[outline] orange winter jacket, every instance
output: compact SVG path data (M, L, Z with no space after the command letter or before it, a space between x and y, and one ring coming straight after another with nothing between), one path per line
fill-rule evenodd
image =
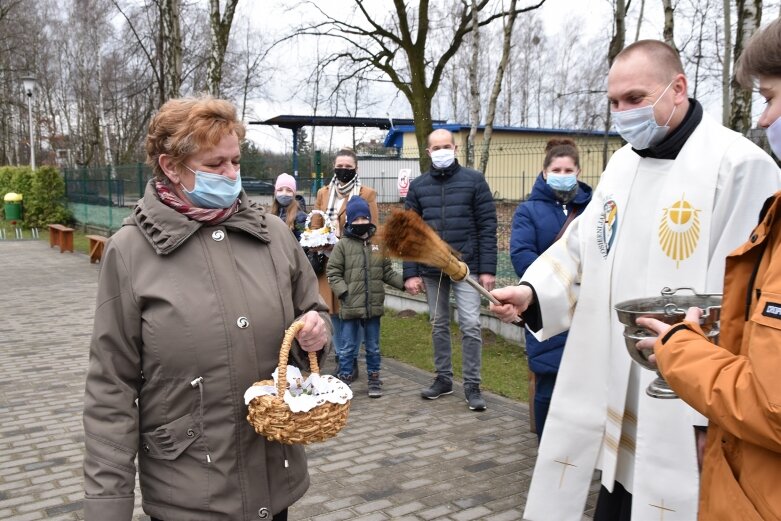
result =
M710 419L700 487L699 520L731 520L752 521L781 519L781 191L765 202L759 223L747 242L727 257L719 346L708 343L698 325L688 323L676 326L656 342L655 352L661 373L679 396Z

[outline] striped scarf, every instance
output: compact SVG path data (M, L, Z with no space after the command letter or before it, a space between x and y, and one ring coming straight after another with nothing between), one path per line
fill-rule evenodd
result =
M171 190L167 183L158 180L155 183L156 190L161 201L166 205L193 220L209 225L216 225L221 223L226 220L238 210L239 201L238 197L229 208L222 209L222 208L213 209L201 208L188 205Z
M341 203L339 207L346 202L341 199L349 199L350 197L360 195L361 184L357 174L352 180L343 184L338 182L334 175L329 186L329 197L326 212L336 230L339 226L338 221L338 212L337 203Z

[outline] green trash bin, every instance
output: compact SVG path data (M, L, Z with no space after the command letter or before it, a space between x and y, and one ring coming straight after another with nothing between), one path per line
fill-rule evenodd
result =
M14 221L22 219L22 203L23 195L11 192L4 195L4 212L6 221Z

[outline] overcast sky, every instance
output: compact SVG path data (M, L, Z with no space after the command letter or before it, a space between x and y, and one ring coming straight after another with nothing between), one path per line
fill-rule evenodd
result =
M275 74L275 79L270 98L255 100L251 105L259 121L283 114L312 114L312 109L303 100L291 98L290 94L296 86L293 82L310 74L312 58L317 54L314 38L296 40L295 44L284 46L284 72ZM542 18L548 36L554 38L562 30L566 21L576 17L582 20L586 42L591 36L604 35L606 39L610 36L612 16L610 0L548 0L537 12ZM264 28L270 36L278 37L289 32L291 28L302 22L301 12L290 13L291 0L265 0L261 2L248 0L239 4L237 18L249 16L254 26ZM387 112L394 118L410 117L411 111L405 97L395 94L395 90L388 86L376 85L372 89L387 90L387 94L380 96L381 102L367 116L384 117ZM278 150L290 150L292 141L290 130L266 126L250 126L249 137L267 148ZM647 0L645 8L641 38L660 38L663 24L663 8L659 0ZM632 42L634 38L639 0L634 0L627 21L627 41ZM329 0L323 4L326 12L337 13L342 7L348 12L352 11L353 0ZM702 99L704 106L715 118L720 118L721 111L720 100ZM351 143L351 134L348 130L334 133L333 146L339 146ZM327 146L331 133L330 129L318 129L318 143L322 146ZM387 4L381 0L373 0L367 4L383 11L389 10ZM381 138L385 135L383 130L363 131L361 136ZM778 1L766 2L766 11L778 12ZM761 112L761 104L755 103L755 113ZM518 4L527 5L532 0L521 0ZM777 6L768 8L767 3ZM763 25L770 20L765 18Z

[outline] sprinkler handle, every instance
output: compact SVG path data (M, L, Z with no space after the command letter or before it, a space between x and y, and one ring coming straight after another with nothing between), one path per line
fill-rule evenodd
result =
M497 299L486 289L482 286L476 281L470 277L468 271L466 277L462 280L469 284L477 290L481 294L486 297L489 301L496 305L501 305L502 303ZM520 327L524 327L525 323L522 317L518 316L512 323Z

